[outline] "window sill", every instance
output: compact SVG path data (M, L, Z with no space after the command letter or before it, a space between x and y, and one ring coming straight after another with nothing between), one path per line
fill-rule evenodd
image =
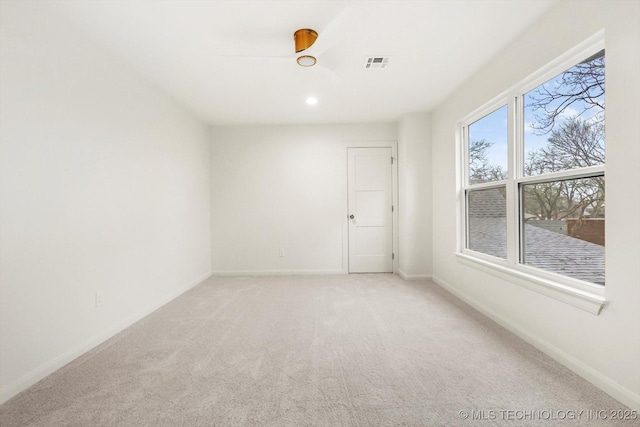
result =
M599 315L607 302L604 296L574 288L570 286L562 284L535 276L527 273L464 253L456 252L456 256L461 263L481 270L502 279L507 280L518 285L566 303L595 315Z

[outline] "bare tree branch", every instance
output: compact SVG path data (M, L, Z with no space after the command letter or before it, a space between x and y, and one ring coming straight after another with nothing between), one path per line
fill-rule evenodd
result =
M554 129L549 137L547 147L529 151L525 164L525 172L529 175L536 175L604 164L605 157L604 136L604 128L602 123L596 122L592 123L578 118L573 118L564 122ZM558 181L525 186L525 204L527 213L535 215L540 219L559 219L574 218L583 216L587 208L591 206L593 210L592 215L601 214L604 202L604 181L601 177L597 178Z
M487 157L487 150L493 146L493 143L484 140L474 141L470 143L468 156L469 160L469 178L471 183L479 183L506 179L507 173L500 165L493 165Z
M605 63L604 51L601 51L566 71L555 80L555 84L548 82L538 87L535 91L536 95L530 95L531 102L525 106L531 107L536 116L536 123L532 123L532 128L536 130L538 135L547 134L553 130L561 118L565 117L567 109L571 106L578 106L576 117L581 117L588 111L596 110L594 114L596 116L604 110L605 80L604 81Z

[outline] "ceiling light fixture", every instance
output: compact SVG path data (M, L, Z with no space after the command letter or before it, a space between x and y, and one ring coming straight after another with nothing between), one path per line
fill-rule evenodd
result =
M309 29L300 29L294 32L295 52L299 53L311 47L315 42L319 34L315 30ZM316 64L316 58L312 56L308 55L303 55L297 58L297 63L301 66L306 67L310 67Z
M314 105L318 103L318 102L317 98L313 97L310 97L305 100L306 104L310 105Z
M300 66L305 67L310 67L316 64L316 58L312 56L306 55L304 55L297 58L297 62Z

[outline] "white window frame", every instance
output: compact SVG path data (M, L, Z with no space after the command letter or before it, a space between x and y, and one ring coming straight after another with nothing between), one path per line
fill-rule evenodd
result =
M605 286L594 284L520 263L521 243L520 199L519 194L521 184L526 184L601 176L605 177L605 165L588 167L532 176L524 176L524 117L523 98L525 94L577 64L581 61L604 49L604 32L598 33L504 92L459 121L458 126L458 135L460 183L458 194L459 229L456 255L459 261L465 264L580 308L597 315L607 303ZM506 180L474 184L469 184L468 167L468 126L507 104L508 160L508 172ZM495 188L505 187L506 193L507 258L503 259L472 250L467 248L468 235L467 212L467 191Z

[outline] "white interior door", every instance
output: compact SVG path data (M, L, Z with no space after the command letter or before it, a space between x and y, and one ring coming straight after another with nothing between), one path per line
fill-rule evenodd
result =
M349 273L392 272L393 268L392 251L393 247L392 238L392 151L390 147L381 148L348 148L348 175Z

